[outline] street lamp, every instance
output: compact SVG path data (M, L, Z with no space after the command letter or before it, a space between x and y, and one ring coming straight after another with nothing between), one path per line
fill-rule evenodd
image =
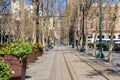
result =
M99 38L99 51L97 55L96 54L96 58L104 58L104 55L102 51L102 0L100 0L100 19L99 32L100 37Z
M82 25L82 45L81 52L84 52L85 50L85 46L84 48L85 43L85 39L84 26L84 5L83 7L83 11L82 9L83 14L83 18Z

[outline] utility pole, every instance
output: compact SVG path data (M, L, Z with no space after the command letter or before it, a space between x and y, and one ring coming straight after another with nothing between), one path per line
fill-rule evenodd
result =
M100 17L99 30L99 51L97 55L96 54L96 58L104 58L104 55L102 51L102 0L100 0Z

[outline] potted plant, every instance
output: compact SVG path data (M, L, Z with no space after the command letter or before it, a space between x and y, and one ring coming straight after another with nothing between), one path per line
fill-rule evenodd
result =
M34 63L38 56L35 55L37 55L38 47L37 49L37 44L32 44L32 52L28 55L27 62L30 63Z
M11 77L12 73L12 72L8 64L3 62L0 62L0 80L7 80Z
M38 44L33 44L33 49L36 61L38 57L39 56L38 51L39 51L38 46Z
M9 53L12 55L17 57L18 58L23 59L27 57L27 55L31 53L32 51L32 45L29 43L22 43L21 41L17 41L12 43L11 42L10 49Z
M39 44L38 47L40 56L42 56L43 52L43 50L44 46L41 44Z
M29 43L22 43L22 42L18 40L19 41L16 41L12 43L11 42L9 53L14 56L21 60L22 66L21 80L25 80L26 69L27 61L27 57L32 51L32 45Z
M35 49L33 49L35 53L36 57L40 56L38 55L42 56L43 52L43 48L44 48L42 44L33 44L33 48Z
M2 45L0 45L0 56L3 57L7 54L9 53L9 45L7 44L8 45L4 44Z

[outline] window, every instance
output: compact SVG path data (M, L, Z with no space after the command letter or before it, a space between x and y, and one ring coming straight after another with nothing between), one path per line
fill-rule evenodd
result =
M98 38L100 37L99 35Z
M102 35L102 38L104 38L104 35ZM100 36L97 37L100 38Z
M104 35L102 35L102 38L104 38Z
M18 11L17 7L15 10L16 11Z
M117 37L113 36L114 39Z
M118 39L120 39L120 35L118 35Z
M113 36L113 40L114 39L117 37ZM109 39L111 39L111 36L109 36Z
M88 38L92 38L93 37L91 33L90 35L89 33Z

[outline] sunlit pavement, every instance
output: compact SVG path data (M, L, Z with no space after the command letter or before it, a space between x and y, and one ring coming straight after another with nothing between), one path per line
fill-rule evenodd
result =
M45 52L44 55L37 60L36 63L34 63L30 64L28 69L27 71L26 78L27 76L26 80L119 80L120 78L120 71L118 65L115 64L116 66L113 65L113 62L111 63L106 62L106 58L104 59L96 59L94 56L93 58L91 54L92 50L91 52L90 50L88 54L82 53L75 48L71 48L71 46L63 46L59 45L54 48L49 50L50 51ZM104 52L106 57L108 56L107 52ZM116 56L118 57L119 54L115 55ZM119 62L119 59L118 60Z

